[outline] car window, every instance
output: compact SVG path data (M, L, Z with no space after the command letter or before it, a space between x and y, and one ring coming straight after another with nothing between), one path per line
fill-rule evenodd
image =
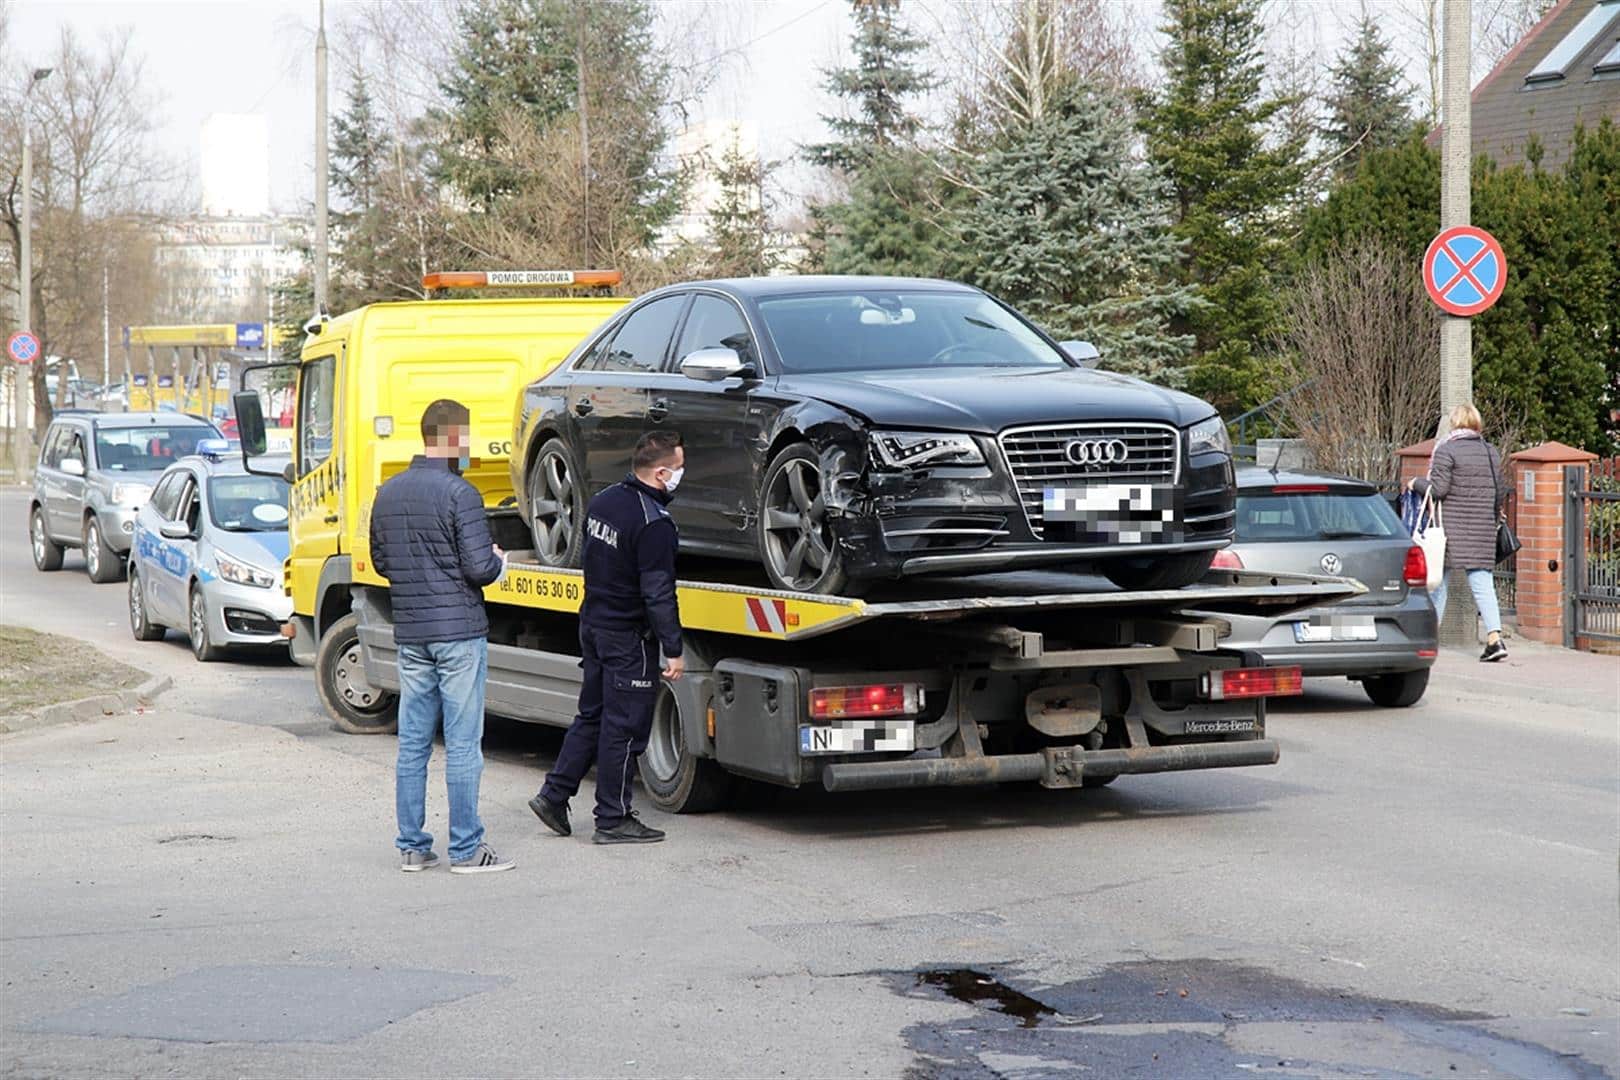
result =
M197 497L197 486L194 478L188 472L183 479L174 520L182 520L193 535L199 532L201 506Z
M335 415L335 356L326 356L305 363L301 373L298 395L298 475L303 476L322 464L332 455Z
M61 425L55 425L51 429L44 443L41 454L41 464L46 467L55 468L59 466L62 447L65 445L65 428Z
M289 486L280 476L242 475L238 476L212 476L208 481L209 514L214 526L227 531L254 532L287 531Z
M609 371L643 373L656 372L662 369L665 355L679 315L687 298L684 294L657 299L633 312L614 335L600 370Z
M199 441L216 436L212 428L194 424L169 426L98 427L95 433L97 464L100 469L114 472L161 471L176 460L195 453Z
M734 304L722 298L706 294L698 294L694 298L675 353L676 364L696 350L707 348L732 348L745 361L754 363L754 349L747 325L741 313Z
M180 472L171 472L161 479L150 499L150 504L163 520L172 520L178 502L178 498L184 482L184 475Z
M68 429L61 451L61 460L76 460L88 466L83 435L79 430Z
M615 331L610 329L594 342L590 349L586 351L574 365L574 370L581 371L592 371L601 370L605 361Z
M1257 492L1250 495L1240 491L1237 502L1236 542L1275 542L1367 538L1386 538L1404 536L1404 527L1384 498L1376 494L1322 492L1300 493Z

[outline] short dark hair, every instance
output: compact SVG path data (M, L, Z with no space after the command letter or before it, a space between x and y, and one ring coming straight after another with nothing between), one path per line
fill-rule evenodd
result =
M634 450L632 462L633 470L639 472L662 466L673 460L677 450L683 447L683 440L679 432L668 430L645 432L638 440Z
M448 427L470 427L470 413L466 406L452 399L438 399L426 407L421 420L421 432L425 442L440 436L441 432Z

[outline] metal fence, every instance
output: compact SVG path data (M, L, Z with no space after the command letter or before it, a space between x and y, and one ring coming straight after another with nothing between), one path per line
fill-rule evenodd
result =
M1586 466L1571 466L1565 468L1565 487L1568 501L1565 517L1565 565L1569 615L1565 622L1565 646L1574 648L1581 637L1590 641L1620 642L1620 458L1608 458Z

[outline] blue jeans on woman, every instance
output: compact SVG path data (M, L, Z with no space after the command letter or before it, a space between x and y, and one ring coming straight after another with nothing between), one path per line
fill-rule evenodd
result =
M473 858L486 833L477 809L483 762L481 744L484 728L484 704L488 641L483 637L452 642L399 645L397 658L401 687L398 720L398 755L396 765L396 810L399 832L395 845L402 851L431 852L433 837L424 831L427 770L435 733L443 720L450 827L449 855L452 862Z
M1466 570L1467 583L1474 597L1478 611L1487 633L1501 633L1501 619L1492 570L1484 569ZM1442 576L1440 585L1431 595L1439 620L1443 620L1447 597L1448 577Z

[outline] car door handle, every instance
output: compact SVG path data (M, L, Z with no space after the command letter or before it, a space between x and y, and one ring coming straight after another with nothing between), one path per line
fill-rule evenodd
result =
M584 416L590 414L593 410L593 405L589 399L579 399L574 405L574 410L577 415Z
M660 420L667 416L671 408L671 404L669 400L665 398L659 398L653 400L649 406L647 412L648 416L655 420Z
M334 514L323 517L323 522L327 524L336 524L339 520L339 515Z

